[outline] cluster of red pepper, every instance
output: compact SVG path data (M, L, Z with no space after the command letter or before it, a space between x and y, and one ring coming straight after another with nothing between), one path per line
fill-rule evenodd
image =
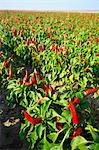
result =
M31 39L33 40L27 39L26 47L28 47L28 46L33 44L35 46L36 50L36 54L38 55L38 49L37 45L36 38ZM45 49L45 45L43 43L40 47L41 51L43 52Z
M56 53L56 54L60 52L63 52L63 48L60 46L56 45L56 47L53 43L50 47L51 52L52 51L55 51Z
M29 81L29 76L28 69L26 69L25 77L24 77L22 82L19 78L18 81L20 85L20 86L24 84L29 87L30 86L36 84L37 84L36 75L38 79L39 80L43 79L42 78L40 73L38 69L36 69L36 72L32 74L31 81ZM80 124L80 120L75 108L74 104L80 104L80 99L77 97L75 97L73 101L70 98L69 100L69 104L68 109L70 110L72 117L72 122L74 125L78 125ZM24 116L29 122L33 124L37 124L42 123L42 118L34 118L29 115L25 110L24 112ZM8 79L14 78L13 77L13 72L12 65L11 65L9 60L5 60L4 63L4 64L3 68L6 69L10 66L9 72L9 76ZM44 97L46 97L48 94L49 89L52 95L54 92L54 90L52 86L53 85L48 85L45 83L44 82L42 89L46 90L45 91ZM82 130L81 127L79 127L75 130L73 130L72 135L69 137L72 139L77 136L81 134ZM86 96L97 91L99 89L97 88L91 88L84 91L84 96ZM58 130L62 130L63 128L63 124L59 122L58 121L59 117L58 119L58 116L56 116L56 126ZM83 71L84 73L88 70L89 66L87 66ZM51 48L53 51L54 46L53 44ZM41 49L44 50L44 48L45 47L41 46ZM40 98L38 103L42 103L41 102ZM11 59L13 59L13 55L12 54ZM0 53L1 57L2 55L2 53ZM68 54L68 50L67 48L67 52Z
M74 104L80 104L80 99L77 97L75 97L73 101L70 99L69 100L69 104L68 108L71 112L72 116L72 123L75 125L79 125L80 124L80 120L78 115L74 106ZM25 120L26 119L31 123L35 125L36 124L42 123L42 118L41 117L39 118L34 118L29 115L26 111L22 112L24 113ZM82 129L83 128L79 127L78 128L72 131L72 136L71 134L70 139L72 139L77 136L81 134L82 133ZM56 117L56 126L58 130L62 130L63 128L63 124L60 122L58 122L59 119L57 115ZM86 96L97 91L99 89L95 88L90 89L84 91L85 96ZM46 88L46 92L48 92L48 87L45 83L44 86L45 90ZM53 93L53 88L52 91Z
M69 104L68 108L71 112L72 116L72 123L76 125L80 124L80 120L78 115L75 109L74 104L80 104L80 99L77 97L75 97L73 102L70 98L69 100ZM69 137L72 139L77 136L81 134L82 133L82 129L83 128L79 127L75 130L73 130L73 134ZM97 91L99 89L97 88L92 88L84 91L84 95L86 96ZM63 128L63 124L59 122L58 121L58 117L56 117L57 127L58 130L61 130Z
M89 31L91 26L88 27L88 22L84 20L82 14L82 20L76 15L76 20L74 14L69 22L68 17L66 21L65 20L66 16L62 18L62 14L61 17L62 19L59 24L58 21L61 19L54 17L50 24L49 18L43 19L42 15L37 18L33 17L34 20L23 17L12 17L12 23L11 21L9 25L9 18L8 21L4 20L5 24L3 23L1 24L4 29L3 33L6 37L6 33L7 31L10 37L6 40L3 35L1 40L0 38L0 44L3 44L4 39L4 43L8 43L11 48L11 51L6 49L6 54L19 51L20 57L22 53L21 45L25 46L26 52L24 54L24 65L26 65L25 60L29 63L30 62L29 58L31 57L31 64L32 68L40 68L44 67L45 72L49 73L46 68L48 64L47 59L45 59L48 53L49 65L51 62L52 68L52 72L49 66L50 73L52 76L55 68L55 76L57 77L59 83L61 79L64 85L68 79L68 92L69 90L68 98L72 96L69 95L75 91L72 91L74 87L70 84L74 81L77 86L76 90L78 93L78 86L80 86L79 93L82 87L82 86L86 87L83 82L84 78L89 79L87 72L90 75L93 71L92 78L94 73L93 69L94 65L91 64L96 61L91 62L95 55L98 56L97 50L91 49L95 46L95 42L98 46L99 38L92 33L89 35L85 32L86 28L82 28L85 35L82 35L85 37L80 36L78 29L87 25ZM69 99L67 103L69 103L68 108L61 105L61 102L65 102L61 97L61 86L59 85L58 91L55 90L54 85L50 84L45 75L43 79L43 71L41 75L41 70L37 69L32 73L30 78L29 69L26 69L24 77L18 79L19 86L23 86L20 89L24 88L26 96L28 103L26 107L30 107L30 100L35 106L37 108L32 108L33 112L36 112L32 115L28 108L26 108L26 111L23 111L24 119L31 123L31 124L35 125L35 129L40 125L36 126L38 124L42 124L42 126L46 127L45 121L51 117L47 118L47 115L49 115L49 112L43 117L43 111L47 105L46 100L48 99L57 103L55 103L52 102L47 111L53 108L52 113L54 112L54 105L56 113L54 117L51 121L51 125L55 125L55 127L59 130L59 134L63 128L65 128L66 123L62 123L61 120L63 118L59 118L58 113L64 112L63 107L67 108L67 112L71 113L71 118L68 122L71 126L70 140L82 133L82 121L79 114L77 109L81 104L81 99L78 97L74 97L74 99ZM4 59L4 64L3 69L9 71L9 77L6 79L11 79L15 76L14 67L13 63L9 60ZM93 88L87 87L88 89L83 92L85 97L90 94L96 92L99 88ZM67 66L67 70L64 70L68 73L63 73L63 77L60 77L60 75L64 69L64 66ZM34 116L37 111L40 112L37 114L42 114L42 116L38 116L36 119ZM36 98L32 99L30 92L34 94ZM86 48L88 44L90 51L88 54ZM71 75L71 78L73 74L73 81L69 81ZM89 59L89 53L94 56ZM52 132L48 126L48 133ZM37 95L43 95L44 99ZM57 105L60 107L61 110L57 109ZM79 78L75 80L78 73ZM24 103L24 98L20 101ZM2 57L2 52L0 52L0 56ZM79 68L75 71L74 71L76 67ZM41 93L38 94L39 88ZM75 61L79 59L79 63ZM52 83L56 80L52 79ZM52 65L57 62L57 65ZM81 86L79 81L83 84ZM93 84L88 83L89 86ZM60 138L57 143L61 141ZM83 21L83 26L82 25L81 21ZM18 23L20 24L16 24L16 20ZM65 75L67 79L65 81ZM35 101L38 103L35 105ZM57 104L60 101L60 105ZM57 134L55 130L54 134ZM2 21L4 19L1 17ZM51 52L51 57L49 55ZM36 64L34 60L35 60L36 58ZM55 100L53 99L55 95ZM29 56L27 53L28 50ZM10 57L13 59L13 56ZM99 64L97 61L96 64ZM50 58L52 57L55 59ZM95 31L93 30L91 32ZM65 91L64 94L65 97ZM17 52L16 55L17 57ZM57 97L58 94L58 99ZM15 20L15 24L14 23ZM37 101L38 98L38 102Z
M38 80L41 80L42 78L40 73L38 69L36 71L36 75L35 74L34 72L32 75L31 81L29 81L29 78L28 69L26 69L26 73L24 78L23 81L23 83L19 78L18 81L20 85L20 86L24 84L25 82L25 85L29 87L30 86L33 84L37 84L36 76L38 77Z
M13 76L13 70L12 65L9 60L5 60L4 63L3 68L6 69L10 66L9 73L9 77L6 79L10 79L13 78L14 74ZM12 54L11 59L13 59L13 55Z

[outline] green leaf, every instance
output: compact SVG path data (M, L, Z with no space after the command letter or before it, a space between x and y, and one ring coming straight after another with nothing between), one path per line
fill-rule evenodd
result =
M19 132L19 136L22 141L25 137L25 134L22 130Z
M62 115L65 119L66 120L69 122L71 122L72 116L71 118L71 114L69 110L64 110L62 113Z
M29 125L25 124L21 124L21 126L19 134L20 139L23 140L25 136L25 131L28 126L30 125L28 124Z
M62 123L66 123L66 121L65 117L63 117L61 116L58 121L58 122Z
M90 145L89 146L90 150L99 150L99 143L95 143Z
M41 138L44 128L42 124L40 124L36 126L36 131L39 138Z
M95 128L92 127L94 126L88 125L87 126L85 129L90 131L91 135L92 135L93 139L95 142L99 142L99 132L98 134L99 130Z
M52 91L48 90L48 96L51 97L51 92Z
M87 145L85 144L89 143L85 138L81 136L78 136L74 138L73 139L71 142L71 146L72 150L76 150L79 146L80 148L80 145Z
M64 129L63 129L58 132L56 132L48 134L48 138L53 141L53 143L56 141L59 135Z
M83 83L85 87L86 87L88 79L85 77L83 77Z
M51 81L51 74L47 74L49 81Z
M70 82L73 82L73 73L69 78Z
M53 144L50 150L63 150L63 147L59 144Z
M67 104L66 100L57 100L56 102L52 102L59 105L64 106L67 108Z
M50 105L52 101L50 100L46 100L49 98L44 98L44 102L42 107L43 115L42 113L43 117L44 117L49 108Z
M30 135L33 131L34 127L31 123L30 125L30 129L28 131L28 135Z
M54 131L58 131L57 127L56 129L56 124L51 122L51 121L46 122L49 123L47 124L51 126L51 129L54 129Z
M59 77L61 78L65 77L63 76L66 75L66 70L64 70L60 73Z
M83 145L78 146L78 149L81 150L89 150L88 147L88 146L81 144Z
M34 144L35 144L38 138L36 131L36 127L32 133L31 133L27 139L27 140L31 142L31 148L33 149L34 148Z
M54 109L50 109L52 114L52 118L56 117L57 116L61 117Z
M35 101L35 92L34 91L30 91L30 98L33 98Z
M58 99L57 98L56 92L55 95L54 93L52 99L53 97L53 101L54 100Z
M50 135L49 133L47 137L51 140L53 141L53 144L55 142L59 134L57 133L50 133Z
M39 150L50 150L51 146L51 145L47 140L46 138L43 138L40 142L37 147Z

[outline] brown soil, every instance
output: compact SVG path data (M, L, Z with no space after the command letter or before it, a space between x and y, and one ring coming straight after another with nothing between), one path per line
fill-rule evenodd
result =
M19 114L20 113L19 108L11 109L8 107L7 102L6 102L4 97L5 93L3 95L0 90L0 150L28 150L27 146L27 142L24 140L25 141L20 141L19 138L18 134L19 134L20 127L20 123Z

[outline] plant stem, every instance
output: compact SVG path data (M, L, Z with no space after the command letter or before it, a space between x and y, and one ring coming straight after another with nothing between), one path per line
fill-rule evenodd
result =
M60 145L60 148L62 146L65 140L68 135L68 132L69 134L71 127L66 133Z

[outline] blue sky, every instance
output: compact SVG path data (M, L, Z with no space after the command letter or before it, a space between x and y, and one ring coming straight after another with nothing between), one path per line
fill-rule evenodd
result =
M20 10L18 9L25 10L99 10L99 0L0 0L0 9L16 9Z

